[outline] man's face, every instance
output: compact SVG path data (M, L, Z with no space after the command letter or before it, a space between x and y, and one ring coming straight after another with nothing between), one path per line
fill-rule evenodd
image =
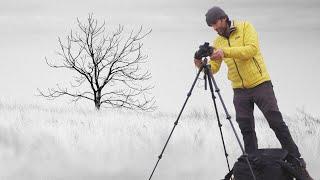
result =
M215 32L216 31L219 35L220 33L220 35L224 33L227 27L227 25L226 18L222 18L224 19L219 19L211 24L211 26Z

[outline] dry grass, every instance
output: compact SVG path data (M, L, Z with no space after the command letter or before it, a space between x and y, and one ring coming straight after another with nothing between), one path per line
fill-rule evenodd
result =
M177 115L158 112L150 114L125 111L117 111L111 110L99 112L78 108L51 107L47 108L35 105L22 105L1 103L0 108L0 158L1 180L19 180L23 179L42 180L78 180L85 179L96 180L101 179L124 180L147 179L153 167L172 128ZM205 180L222 178L227 170L218 127L214 115L205 110L194 110L184 113L173 135L154 176L153 180L189 180L198 179ZM307 162L312 175L319 176L320 158L320 119L307 114L302 111L296 115L285 118L294 138ZM256 128L260 147L279 147L279 143L263 118L257 118ZM241 154L229 124L222 115L221 120L231 163Z

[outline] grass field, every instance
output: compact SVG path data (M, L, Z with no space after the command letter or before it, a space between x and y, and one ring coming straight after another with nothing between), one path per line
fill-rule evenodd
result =
M78 108L48 107L33 105L23 105L11 103L0 103L0 180L43 180L103 180L137 180L148 179L152 170L178 115L158 112L148 113L143 113L115 110L104 110L100 112ZM213 112L202 110L188 110L182 116L154 175L153 180L205 180L220 179L228 172L221 142L219 130ZM320 156L320 119L301 112L291 116L284 116L294 139L307 162L308 168L315 180L319 180ZM256 129L260 147L276 147L280 146L275 136L263 118L256 118ZM221 117L225 139L231 165L241 153L228 121ZM234 123L239 135L238 126Z

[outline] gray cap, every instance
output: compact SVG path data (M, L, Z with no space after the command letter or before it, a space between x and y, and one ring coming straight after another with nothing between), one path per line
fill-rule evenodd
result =
M228 17L227 14L219 7L215 6L211 8L207 11L206 16L206 21L209 27L210 26L211 26L214 21L215 23L215 21L224 17Z

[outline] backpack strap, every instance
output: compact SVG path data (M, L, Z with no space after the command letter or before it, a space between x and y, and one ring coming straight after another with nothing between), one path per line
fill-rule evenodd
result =
M231 178L233 174L233 168L227 173L229 174L226 174L224 179L222 180L232 180L232 178Z

